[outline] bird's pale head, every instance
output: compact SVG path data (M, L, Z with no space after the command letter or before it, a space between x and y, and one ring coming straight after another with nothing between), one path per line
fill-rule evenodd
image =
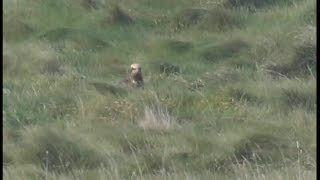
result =
M141 74L141 66L139 64L135 63L131 65L130 68L130 72L131 76L137 76L135 75Z

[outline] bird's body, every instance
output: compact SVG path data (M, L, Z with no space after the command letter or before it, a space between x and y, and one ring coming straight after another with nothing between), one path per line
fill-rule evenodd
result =
M128 76L125 80L126 84L131 87L139 88L143 88L144 86L144 82L142 74L141 67L139 64L132 64L130 67L129 75Z

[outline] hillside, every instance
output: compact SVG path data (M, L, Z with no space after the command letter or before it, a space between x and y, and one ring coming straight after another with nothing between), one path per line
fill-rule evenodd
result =
M102 0L3 0L3 179L206 179L316 179L316 0L207 0L163 0L159 1L143 0L130 1ZM131 63L141 63L146 88L129 90L118 84L126 75Z

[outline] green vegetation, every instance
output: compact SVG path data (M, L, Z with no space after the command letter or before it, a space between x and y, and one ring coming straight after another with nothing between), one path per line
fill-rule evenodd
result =
M4 0L3 25L3 132L3 179L240 179L316 179L316 41L316 0L264 0L218 0L214 1L182 0L163 0L159 1L143 0L132 1L80 0L15 0ZM144 90L126 89L120 83L132 63L141 63L145 82Z

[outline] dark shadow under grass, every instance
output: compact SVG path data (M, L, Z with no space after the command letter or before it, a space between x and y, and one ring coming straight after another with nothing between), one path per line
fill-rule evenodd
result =
M228 9L221 7L216 7L208 10L206 9L199 9L193 8L185 9L179 12L174 19L174 27L175 31L179 31L190 28L195 27L204 30L215 31L230 30L234 28L239 28L243 26L245 22L245 15L244 17L245 12L236 11Z
M8 41L14 41L23 40L29 37L34 33L36 32L36 29L34 28L29 24L18 19L4 19L3 38Z
M3 72L10 72L13 68L14 70L15 59L11 56L8 55L4 53L3 56L2 63L3 67L1 68L3 68Z
M18 128L35 125L41 125L57 121L62 119L66 116L73 114L76 110L76 105L74 97L69 94L70 93L60 89L53 92L44 91L47 95L39 94L43 92L36 92L36 90L26 84L21 83L21 85L12 85L7 87L11 88L16 88L15 91L4 98L4 110L6 113L6 121L11 128ZM17 89L22 86L21 92L17 92ZM17 96L16 93L23 93ZM12 103L13 100L16 103Z
M305 77L309 75L315 75L316 73L316 65L317 61L316 54L316 48L315 44L310 43L306 43L295 48L295 54L289 63L283 64L273 65L268 68L272 70L271 72L275 75L278 75L279 73L286 76L290 78L297 77Z
M223 4L227 7L238 8L246 8L252 11L256 11L258 9L268 8L272 8L274 6L279 6L292 5L294 1L295 0L228 0Z
M39 103L41 102L41 98L32 98L25 97L11 98L10 101L11 101L16 98L16 102L17 103L13 104L8 103L9 99L9 97L5 97L3 102L7 105L3 108L6 112L7 116L7 121L8 125L12 128L20 128L26 126L37 124L44 124L49 122L53 120L53 118L49 116L48 112L44 112L43 109L43 104ZM15 110L18 107L19 111Z
M8 150L4 150L3 153L3 164L4 168L6 166L8 166L13 163L13 159L12 155L8 155L10 154L6 151Z
M252 133L254 134L249 134L239 141L233 145L234 150L232 154L218 158L215 162L209 162L207 165L212 167L214 171L224 173L234 173L233 167L243 163L247 163L254 164L254 168L261 166L268 166L275 169L280 168L289 161L295 161L298 157L297 150L292 147L286 142L282 139L276 136L270 134L256 133Z
M93 10L91 9L95 10L105 7L105 5L106 5L104 0L82 0L82 3L83 7L84 7L89 10Z
M64 27L62 28L57 28L46 32L41 35L40 36L41 39L45 39L52 43L54 48L58 50L63 51L66 46L67 42L72 44L73 48L77 50L87 51L89 50L93 51L105 48L110 47L109 43L99 38L94 35L89 33L84 30L79 30L70 28L66 28Z
M125 25L134 24L136 21L134 17L124 8L119 5L115 5L111 11L110 15L107 19L107 23L114 24L118 24Z
M258 97L251 93L247 92L245 91L247 90L239 89L230 89L228 92L228 93L234 100L242 102L247 102L255 104L263 102L262 101L262 100L258 98Z
M218 7L211 9L206 17L199 24L199 28L211 31L230 31L235 28L240 28L245 26L246 13L244 10L243 12L234 10L226 9L222 7Z
M212 46L205 49L201 52L200 53L203 58L209 62L216 62L222 59L227 58L233 57L237 55L244 50L246 50L250 48L250 47L249 43L241 39L232 39L224 42L223 43Z
M192 42L182 41L175 40L171 40L165 43L165 47L166 47L170 50L172 50L176 52L181 53L186 52L190 50L194 47Z
M41 71L41 73L48 75L60 75L64 74L64 71L63 71L61 62L57 59L53 59L46 61L43 65Z
M177 13L176 17L174 18L174 22L175 30L181 30L197 24L208 14L208 10L204 9L196 8L188 8L190 9L185 9Z
M295 108L303 108L307 110L312 111L316 110L316 96L315 92L311 92L294 89L282 89L282 102L284 103L284 107Z
M120 87L113 85L107 83L94 81L95 82L90 82L90 84L94 86L97 91L102 94L105 95L111 94L117 96L123 96L128 94L128 92L126 88Z

